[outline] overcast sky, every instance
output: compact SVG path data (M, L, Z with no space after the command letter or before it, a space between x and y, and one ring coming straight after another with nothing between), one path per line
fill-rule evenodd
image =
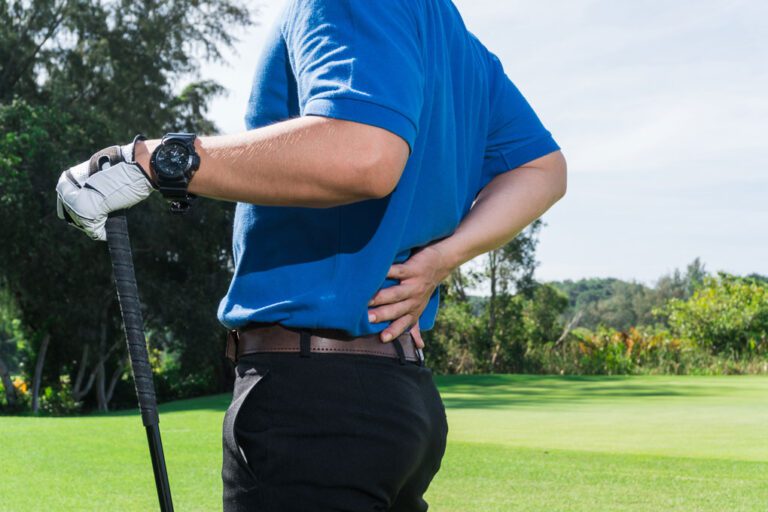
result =
M659 276L700 256L710 270L768 274L768 171L765 155L768 141L768 5L765 0L550 0L543 2L508 0L455 0L470 30L501 58L510 77L523 92L562 147L569 164L569 192L546 216L539 249L537 277L542 280L611 276L651 283ZM231 93L213 104L211 116L224 132L241 131L252 75L265 32L278 13L285 0L264 0L259 25L242 34L237 54L229 57L230 66L205 65L202 77L218 79Z

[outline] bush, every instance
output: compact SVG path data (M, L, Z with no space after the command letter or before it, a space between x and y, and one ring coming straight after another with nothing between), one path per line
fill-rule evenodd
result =
M542 373L607 375L626 374L664 374L717 375L740 374L768 374L768 355L766 351L740 355L728 354L713 354L692 341L676 337L669 331L663 328L646 326L622 331L600 327L595 333L586 329L576 329L558 346L550 343L530 355L541 363Z
M152 350L151 355L156 393L159 402L197 397L209 394L211 389L215 387L213 371L207 374L199 372L186 372L180 363L180 355L176 352ZM135 401L135 394L129 398Z
M692 340L704 348L716 353L730 353L736 355L763 352L768 340L768 285L756 279L750 278L741 278L724 274L706 278L702 287L697 290L689 300L672 299L659 313L667 316L670 327L679 337Z
M39 398L39 409L41 414L55 416L62 416L76 414L80 412L82 403L74 400L71 387L68 376L61 376L58 389L48 386L42 389Z
M594 332L583 328L574 330L559 347L551 343L536 352L544 373L609 375L647 373L684 373L689 367L691 356L698 351L694 345L684 340L671 336L668 331L655 327L631 328L625 332L603 327Z
M481 319L474 315L470 303L453 301L445 300L439 312L437 321L433 330L423 333L425 340L425 359L428 366L432 368L435 373L445 374L462 373L473 373L476 368L476 364L471 345L474 340L483 339Z

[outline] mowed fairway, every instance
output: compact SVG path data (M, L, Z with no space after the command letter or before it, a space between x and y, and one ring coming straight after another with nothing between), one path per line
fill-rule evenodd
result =
M447 407L450 427L449 442L442 468L426 497L435 512L545 511L768 511L768 378L751 376L707 377L577 377L496 375L437 377ZM80 418L0 417L0 511L154 511L156 499L143 429L135 411ZM161 424L176 507L180 512L220 510L220 425L229 397L218 396L164 405Z

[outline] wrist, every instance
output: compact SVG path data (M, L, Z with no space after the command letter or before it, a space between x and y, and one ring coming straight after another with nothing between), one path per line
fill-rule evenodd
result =
M437 282L441 282L451 274L458 266L456 256L452 251L450 246L445 246L441 241L437 243L426 247L425 250L435 251L439 255L437 259L437 264L434 270Z
M135 161L143 170L153 184L157 184L157 177L151 168L150 163L151 156L156 147L159 146L161 141L157 138L152 140L147 140L137 141L134 147L134 155Z
M456 269L471 258L465 258L464 254L459 245L454 243L453 237L448 237L430 246L429 247L439 252L440 256L437 272L441 280L447 277Z

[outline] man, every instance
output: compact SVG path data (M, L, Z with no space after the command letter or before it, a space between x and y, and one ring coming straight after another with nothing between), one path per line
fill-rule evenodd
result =
M102 241L107 211L128 207L148 196L155 186L180 209L187 206L188 193L237 202L234 232L235 277L219 309L219 319L231 330L229 355L238 362L234 396L224 423L224 508L228 511L427 511L423 495L441 465L448 429L443 405L421 354L418 328L431 329L438 308L437 284L459 265L510 240L565 194L565 163L556 143L506 75L498 59L468 32L451 0L292 0L269 38L256 73L244 133L214 137L168 136L163 141L138 139L121 149L125 162L89 176L86 162L65 172L59 182L60 215Z

